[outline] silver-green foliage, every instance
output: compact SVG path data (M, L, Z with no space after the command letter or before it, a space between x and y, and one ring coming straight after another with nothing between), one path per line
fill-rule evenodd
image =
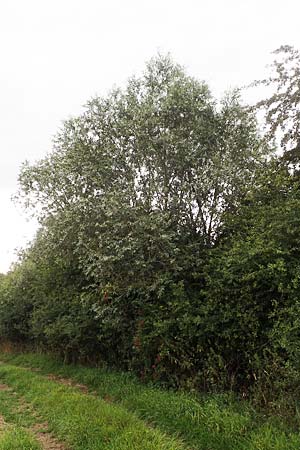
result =
M24 165L20 178L22 195L37 208L41 220L58 218L57 237L60 246L68 241L85 274L95 285L113 290L139 286L152 286L161 278L183 279L187 272L197 278L203 249L213 245L220 233L224 212L236 208L242 196L252 183L256 167L262 159L261 141L258 137L254 117L241 106L236 92L227 95L220 105L216 104L206 84L187 76L182 68L166 57L158 57L150 61L142 77L130 79L125 89L115 89L105 98L95 98L90 101L81 115L66 122L56 137L53 152L34 166Z

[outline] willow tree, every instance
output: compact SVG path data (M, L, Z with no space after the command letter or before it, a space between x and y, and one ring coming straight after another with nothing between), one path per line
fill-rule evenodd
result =
M162 278L183 279L197 278L200 274L204 250L216 243L221 232L224 213L235 209L253 181L256 168L264 158L254 116L240 105L237 93L229 94L218 106L206 84L186 75L185 71L168 57L157 57L149 62L142 77L132 77L124 90L116 89L104 98L95 98L90 101L81 115L67 121L56 137L52 153L35 165L24 165L20 177L21 190L27 201L35 206L42 222L52 217L59 218L57 232L59 245L69 241L87 277L102 287L110 285L116 288L152 285Z

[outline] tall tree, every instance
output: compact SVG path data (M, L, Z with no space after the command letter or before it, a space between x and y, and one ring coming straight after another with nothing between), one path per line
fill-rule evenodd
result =
M131 79L124 91L117 89L105 98L96 98L90 101L82 115L68 121L56 138L54 152L34 166L25 165L20 176L21 188L27 199L41 205L41 217L59 216L64 235L72 237L80 263L86 274L98 283L120 286L152 284L160 276L170 276L181 279L188 273L197 273L200 267L203 248L213 245L219 234L224 212L235 208L253 179L255 168L262 158L261 142L257 135L255 117L240 105L237 93L229 94L218 107L206 84L187 76L181 67L173 63L169 57L159 57L150 61L143 76Z
M283 160L295 166L300 162L300 52L291 46L285 45L274 51L276 58L271 66L271 75L266 79L254 82L254 85L261 85L269 87L273 91L270 96L258 103L256 107L264 111L265 120L267 131L267 137L273 139L277 137L280 139L281 147L283 151Z

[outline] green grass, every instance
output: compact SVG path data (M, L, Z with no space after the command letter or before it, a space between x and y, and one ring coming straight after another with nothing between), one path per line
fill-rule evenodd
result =
M33 410L22 402L22 404L16 393L11 390L1 389L0 392L0 414L5 420L0 429L0 450L41 450L41 446L30 431L25 429L24 427L29 427L35 423L36 419L32 414Z
M10 427L2 433L0 433L0 450L41 450L42 448L36 440L33 435L21 428L15 427Z
M24 403L16 394L17 393L10 389L0 389L0 414L5 419L5 423L0 430L0 450L41 450L42 448L34 436L33 433L25 429L30 427L36 423L37 419L31 406Z
M148 426L134 415L118 405L109 404L101 399L93 396L83 394L74 389L46 379L38 374L10 365L0 365L0 378L6 383L11 386L28 402L32 404L34 408L49 424L49 428L59 439L64 440L76 450L90 450L99 449L122 450L179 450L184 448L177 438L167 436L160 431Z
M0 414L5 420L8 424L13 424L19 427L28 428L34 425L37 421L37 417L35 412L31 404L24 403L24 401L19 398L14 391L10 389L11 390L0 390Z
M15 365L39 368L41 370L38 374L12 366L0 365L0 377L15 388L48 420L51 427L57 436L70 442L75 449L131 449L174 449L181 448L203 450L293 450L300 449L300 435L278 419L265 417L257 412L245 401L239 401L232 395L227 394L221 395L199 396L173 392L142 384L130 374L110 371L103 369L64 365L59 361L44 355L32 354L0 355L0 359ZM70 388L45 379L42 375L49 373L64 376L86 385L101 398L83 394L74 388Z

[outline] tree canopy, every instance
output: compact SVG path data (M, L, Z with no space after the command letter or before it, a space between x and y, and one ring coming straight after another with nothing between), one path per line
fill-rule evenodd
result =
M65 122L55 139L52 153L34 165L24 164L20 174L20 199L33 208L40 221L40 229L35 239L9 274L0 278L0 336L17 342L24 341L64 355L65 360L105 363L134 371L143 379L149 378L175 386L194 387L198 389L237 389L245 395L254 385L266 401L276 395L278 384L290 393L300 384L297 370L300 332L298 321L299 249L299 184L297 151L299 143L299 53L290 47L282 47L275 54L283 60L275 60L270 78L256 83L275 87L276 92L256 105L265 111L266 134L262 135L257 125L256 110L242 104L238 91L229 92L220 102L215 99L206 84L191 77L168 56L158 56L148 63L142 76L131 78L124 89L114 89L107 96L90 99L81 115ZM282 141L274 140L280 128Z
M28 199L42 206L41 220L57 216L67 238L72 237L72 244L85 274L103 285L111 284L117 287L140 284L144 285L168 274L179 279L188 271L197 272L203 247L212 246L221 233L224 212L235 209L253 181L256 167L263 162L264 150L257 132L255 116L241 106L236 92L228 94L218 106L206 84L187 76L181 67L173 63L169 57L158 57L150 61L142 78L132 78L124 90L115 89L105 98L95 98L88 103L83 114L66 122L56 138L54 152L34 166L25 165L20 176L21 187Z
M255 82L254 85L261 85L269 87L273 90L270 96L258 102L256 107L263 110L265 115L265 122L268 139L274 139L277 135L280 140L281 151L283 152L283 159L289 162L295 166L299 163L300 157L300 51L288 45L283 45L273 52L277 56L271 67L271 75L266 79Z

